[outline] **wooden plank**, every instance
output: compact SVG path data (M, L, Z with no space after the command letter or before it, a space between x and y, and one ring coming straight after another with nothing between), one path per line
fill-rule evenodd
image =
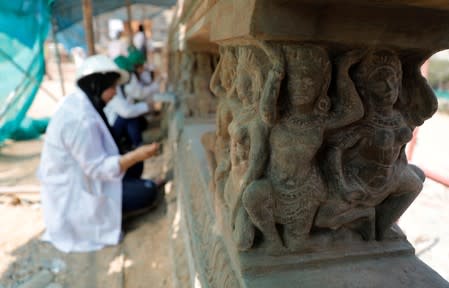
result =
M91 0L82 0L83 14L83 19L85 32L86 36L86 40L88 48L88 55L90 56L95 54L94 38L92 10L92 4Z

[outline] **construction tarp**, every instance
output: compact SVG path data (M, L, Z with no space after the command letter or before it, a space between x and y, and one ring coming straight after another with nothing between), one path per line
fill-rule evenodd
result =
M82 21L83 15L82 0L57 0L52 6L52 10L56 23L56 28L57 32L67 29L76 23ZM92 0L92 12L94 16L126 6L127 0L121 0L117 1L111 0ZM129 0L129 4L149 4L155 6L168 8L176 4L176 0Z
M45 65L43 53L43 44L47 35L50 17L47 0L17 0L13 1L0 1L0 114L0 143L7 139L19 129L20 125L33 101L40 84L45 73Z
M54 6L55 16L56 38L58 42L62 44L67 51L69 51L75 47L81 47L87 52L87 46L85 40L84 26L80 18L79 22L75 22L68 26L65 26L68 22L75 21L79 18L73 18L69 21L57 12L63 7ZM151 19L157 16L167 8L166 6L156 6L146 3L148 4L136 4L132 5L132 19ZM126 21L128 16L125 7L120 7L110 10L106 10L106 8L116 6L108 6L103 8L102 12L96 15L104 15L111 19L118 19ZM64 30L60 27L65 27ZM61 2L54 2L56 4ZM166 4L170 2L169 0Z

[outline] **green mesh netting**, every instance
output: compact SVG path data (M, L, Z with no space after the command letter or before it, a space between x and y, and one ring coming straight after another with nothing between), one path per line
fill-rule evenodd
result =
M20 134L21 124L27 112L33 101L40 84L45 73L45 68L43 50L43 43L47 35L50 19L48 0L16 0L14 1L0 1L0 143L9 138L16 133ZM27 129L29 123L24 123Z

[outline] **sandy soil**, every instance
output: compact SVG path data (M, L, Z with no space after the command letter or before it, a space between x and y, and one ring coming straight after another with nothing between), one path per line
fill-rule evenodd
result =
M165 200L153 211L145 215L129 220L124 226L126 234L123 242L119 245L107 248L95 253L75 253L65 254L57 250L50 245L38 240L44 229L39 201L39 194L30 190L38 190L39 184L34 175L39 159L39 151L43 141L37 140L28 142L16 143L10 143L1 151L0 162L0 182L2 187L27 188L29 192L21 192L17 188L15 194L0 194L0 263L0 287L11 288L28 281L31 276L44 269L51 271L54 276L53 283L60 283L62 287L79 288L109 287L113 288L124 287L128 288L147 287L150 282L152 287L172 287L171 280L171 264L168 252L169 215L174 208L175 197L171 191L171 183L167 185ZM144 175L147 179L157 177L163 174L164 162L164 155L146 161ZM24 151L30 151L28 156L19 157Z

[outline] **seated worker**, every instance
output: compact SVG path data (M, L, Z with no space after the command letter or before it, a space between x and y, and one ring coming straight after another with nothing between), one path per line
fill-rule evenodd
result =
M150 73L145 68L145 59L144 55L140 51L131 49L128 56L129 61L132 66L132 70L130 82L125 85L125 91L127 95L130 102L145 101L149 100L154 94L159 92L160 88L159 80L151 79Z
M153 65L145 65L144 68L143 72L140 75L140 82L144 85L149 85L153 83L153 79L155 79L155 70ZM155 81L158 82L160 81Z
M109 122L112 127L115 137L122 143L128 141L132 148L139 147L142 143L142 133L145 128L145 120L141 116L151 111L152 109L152 100L150 99L145 102L130 102L126 99L130 98L125 91L125 83L118 87L116 96L107 104L104 110ZM117 65L120 68L127 71L132 71L132 66L130 61L124 56L120 56L114 59L114 61Z
M156 154L160 145L155 143L141 146L135 150L125 153L114 137L103 110L105 104L111 100L116 93L116 85L128 82L129 74L125 71L119 69L115 63L104 55L95 55L86 59L78 70L76 78L79 90L65 97L59 105L49 124L37 173L41 183L41 195L44 221L46 228L43 240L51 242L58 249L65 252L83 252L97 250L105 246L119 243L121 236L122 213L132 212L153 206L159 190L157 182L130 177L127 172L134 165Z

